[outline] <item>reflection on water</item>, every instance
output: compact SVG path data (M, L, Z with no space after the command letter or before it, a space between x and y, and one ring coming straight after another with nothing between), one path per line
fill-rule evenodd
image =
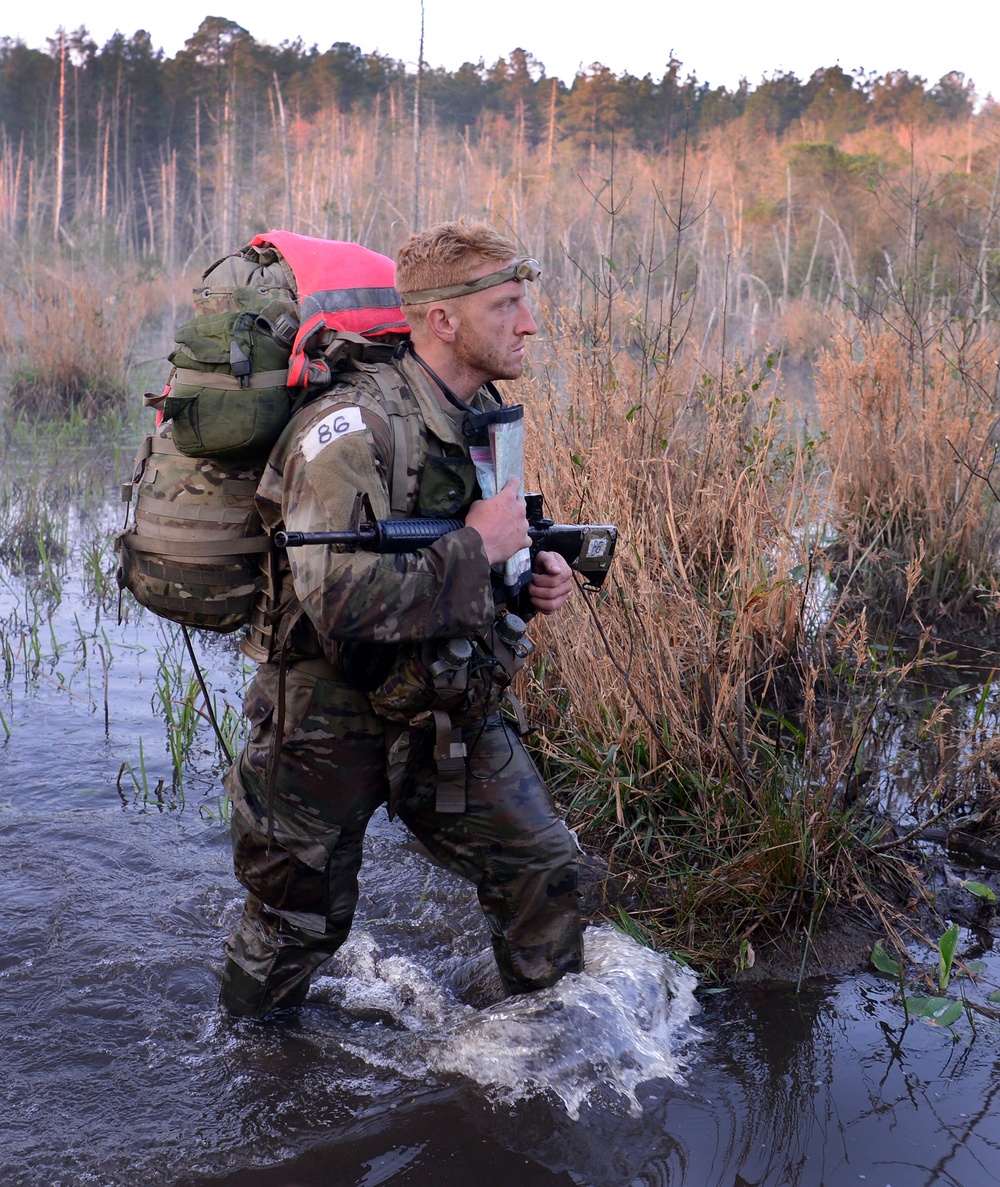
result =
M224 831L188 813L172 816L89 808L44 815L7 812L0 818L0 885L9 909L0 942L0 1034L3 1046L1 1182L23 1184L301 1184L477 1184L582 1184L590 1187L764 1184L960 1184L964 1187L1000 1183L1000 1079L994 1032L955 1037L918 1023L904 1031L890 988L870 977L830 984L799 995L762 991L709 998L693 1034L689 979L603 928L590 936L591 972L543 994L479 1009L462 1000L488 963L477 908L460 882L428 869L395 825L376 819L358 932L296 1018L269 1025L228 1021L215 1007L220 940L239 910Z
M41 816L7 813L0 828L0 867L12 923L0 942L0 1019L5 1047L3 1181L125 1183L141 1172L143 1182L172 1182L184 1175L282 1159L339 1130L350 1143L389 1125L383 1112L445 1099L484 1109L489 1098L514 1103L543 1095L542 1113L566 1115L591 1093L617 1114L618 1101L651 1077L675 1077L694 979L607 928L591 933L592 969L565 988L480 1009L460 1001L447 976L464 950L481 966L485 937L473 899L457 881L441 875L414 916L383 924L385 909L419 894L428 872L418 854L392 861L404 835L382 817L372 839L363 922L331 975L321 979L299 1017L271 1025L229 1021L216 1007L219 940L239 910L224 834L196 819L84 811Z
M182 796L173 795L164 720L156 715L158 669L171 639L141 615L119 627L84 560L103 553L118 516L111 504L84 515L69 494L47 504L49 515L69 526L59 565L0 569L0 886L6 911L0 930L0 1183L33 1187L76 1186L405 1187L707 1187L986 1186L1000 1182L1000 1074L996 1024L980 1019L975 1035L964 1021L956 1034L904 1022L890 986L871 977L828 983L799 995L763 990L706 997L696 1016L692 977L606 928L587 931L588 972L539 995L502 1001L472 891L428 863L402 830L379 815L372 826L358 930L314 986L299 1016L266 1025L224 1019L216 1005L221 941L241 908L218 804L218 761L207 724L195 733ZM236 703L243 676L230 646L201 641L214 691ZM122 763L169 790L163 801L118 791Z

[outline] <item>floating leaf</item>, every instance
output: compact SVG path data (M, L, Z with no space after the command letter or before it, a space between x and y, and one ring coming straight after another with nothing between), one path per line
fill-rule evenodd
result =
M963 1005L959 1002L937 997L912 997L907 999L906 1003L908 1011L912 1016L925 1018L932 1024L943 1027L951 1027L963 1015Z
M990 993L987 998L988 1002L1000 1004L1000 988Z
M995 893L991 888L980 882L973 880L967 880L962 882L962 886L972 895L990 902L997 902L997 897Z
M983 960L967 960L965 963L965 971L972 977L979 977L986 972L986 962Z
M871 956L872 965L879 971L898 979L902 973L902 968L898 961L887 952L880 940L873 945Z

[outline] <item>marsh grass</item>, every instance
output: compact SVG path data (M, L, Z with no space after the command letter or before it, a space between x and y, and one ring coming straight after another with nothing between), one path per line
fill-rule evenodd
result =
M165 780L161 777L153 784L147 768L143 740L140 736L138 744L139 755L137 768L126 761L121 764L116 785L123 807L136 806L173 810L179 806L176 789L168 796L165 791ZM131 795L125 790L126 775L131 784Z
M76 416L89 420L109 412L121 412L130 401L134 366L144 358L151 327L160 320L166 299L164 281L113 274L92 258L82 254L80 260L26 261L15 271L0 318L0 346L5 360L1 378L6 413L30 419Z
M885 726L886 713L914 682L926 660L921 649L874 632L865 613L832 582L825 567L830 533L844 531L830 449L843 443L834 433L810 436L785 402L776 357L705 364L690 352L666 359L649 345L642 320L603 312L616 293L604 289L569 366L538 374L525 401L531 415L529 485L542 489L554 519L616 523L621 534L611 579L600 594L578 599L572 615L534 626L544 638L525 696L540 730L535 750L581 835L609 855L615 912L627 927L723 975L751 963L753 948L797 936L805 964L816 931L834 910L889 930L920 877L909 850L894 843L893 822L878 808L885 786L880 773L891 768L898 734ZM932 572L929 550L905 556L899 565L896 613L919 612ZM935 773L934 812L954 811L964 794L947 788L956 767L943 758ZM946 712L938 702L923 710L931 722ZM572 317L563 310L552 318L566 327Z
M875 615L877 606L890 622L899 618L905 604L917 621L957 621L972 615L985 625L1000 590L1000 516L997 511L1000 452L1000 410L997 406L997 332L987 328L972 345L955 341L955 326L944 327L917 351L911 338L884 324L876 330L847 321L837 342L822 355L817 370L817 402L830 439L830 458L837 542L833 555L838 580ZM909 593L908 571L918 565L921 577Z

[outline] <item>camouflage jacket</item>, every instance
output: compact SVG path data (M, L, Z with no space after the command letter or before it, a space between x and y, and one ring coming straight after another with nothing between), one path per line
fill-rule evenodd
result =
M292 637L295 655L322 654L336 665L340 640L392 643L456 636L487 627L495 616L489 565L479 534L463 528L414 553L387 555L361 551L350 553L312 544L289 550L282 567L281 602L287 604L292 589L315 635L313 647L299 628ZM377 519L390 517L390 485L393 475L393 429L382 410L385 401L373 365L348 373L326 394L306 406L291 421L270 456L257 495L258 508L267 530L319 531L348 529L358 493L367 495ZM406 418L406 514L460 516L479 495L458 411L443 407L433 386L409 354L396 365L378 364L380 377L404 407L417 410ZM484 388L472 402L481 409L495 407L495 399Z

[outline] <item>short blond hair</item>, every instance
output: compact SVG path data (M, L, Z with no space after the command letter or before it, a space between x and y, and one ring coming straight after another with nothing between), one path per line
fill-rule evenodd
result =
M402 294L447 287L467 280L471 271L482 263L506 263L517 257L518 250L515 244L485 221L464 218L436 224L422 232L413 235L400 247L396 262L396 288ZM424 310L420 305L408 306L405 313L412 328L425 320Z

